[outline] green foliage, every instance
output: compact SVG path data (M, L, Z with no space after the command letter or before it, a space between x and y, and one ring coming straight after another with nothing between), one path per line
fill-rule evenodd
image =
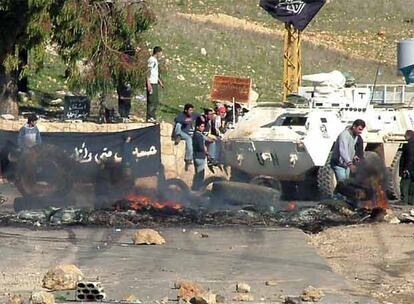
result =
M69 88L84 92L90 95L110 91L121 82L129 82L133 87L142 85L145 78L147 56L144 33L155 20L154 16L144 3L136 1L68 0L1 0L0 5L0 27L2 31L0 38L0 65L4 65L9 72L18 68L23 72L24 68L19 57L19 50L25 49L30 51L31 65L35 68L42 67L46 55L45 51L48 45L55 46L67 66Z

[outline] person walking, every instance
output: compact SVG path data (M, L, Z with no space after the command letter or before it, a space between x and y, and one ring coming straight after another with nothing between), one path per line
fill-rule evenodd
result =
M408 204L413 205L414 203L414 130L407 130L405 134L405 138L407 141L402 148L402 152L399 169L400 169L399 174L401 178L400 184L401 196L401 200L404 204Z
M337 182L343 181L349 178L350 172L355 170L355 163L359 163L359 158L356 154L356 145L358 141L358 146L362 146L363 144L362 138L359 139L359 137L362 133L366 125L364 121L360 119L356 119L353 123L351 127L347 128L342 132L339 135L334 145L331 160L331 166L335 173L336 178Z
M197 119L196 124L196 129L193 135L192 143L193 145L194 167L195 169L192 186L192 190L197 191L202 189L204 181L206 158L208 154L206 145L205 141L205 137L203 133L205 128L205 122L201 119Z
M158 46L154 47L152 56L148 60L148 75L146 83L147 99L147 122L156 122L156 111L159 104L158 87L164 88L164 85L159 76L158 60L162 57L162 48Z
M17 141L19 148L24 149L30 148L40 144L43 142L42 141L39 129L36 125L38 119L36 115L37 114L29 114L27 120L27 121L19 131Z

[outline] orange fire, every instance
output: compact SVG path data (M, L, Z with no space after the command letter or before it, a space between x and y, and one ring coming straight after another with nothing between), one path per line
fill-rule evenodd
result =
M292 211L296 209L296 203L293 201L289 201L287 205L287 211Z
M147 206L151 206L155 208L161 209L167 207L175 209L180 209L183 207L181 204L167 200L163 201L158 201L155 199L148 196L136 194L137 193L133 193L128 195L125 199L130 202L129 203L129 208L136 210L138 210Z
M387 197L387 196L381 185L379 181L375 183L375 194L373 199L368 201L364 201L363 204L363 208L368 209L373 209L377 208L384 209L389 209L389 203Z

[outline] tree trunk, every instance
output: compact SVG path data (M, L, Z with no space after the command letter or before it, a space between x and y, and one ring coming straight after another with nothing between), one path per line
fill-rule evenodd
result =
M18 92L17 81L18 77L16 72L8 73L6 72L4 67L0 65L0 114L11 114L17 118L18 114L17 94Z

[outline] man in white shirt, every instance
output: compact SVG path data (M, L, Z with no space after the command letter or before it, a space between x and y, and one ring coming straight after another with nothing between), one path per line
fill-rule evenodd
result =
M158 61L162 55L162 47L156 46L153 50L153 54L148 60L148 75L146 83L147 93L147 118L146 116L148 122L156 122L156 111L159 103L158 92L158 85L164 88L163 83L159 77Z

